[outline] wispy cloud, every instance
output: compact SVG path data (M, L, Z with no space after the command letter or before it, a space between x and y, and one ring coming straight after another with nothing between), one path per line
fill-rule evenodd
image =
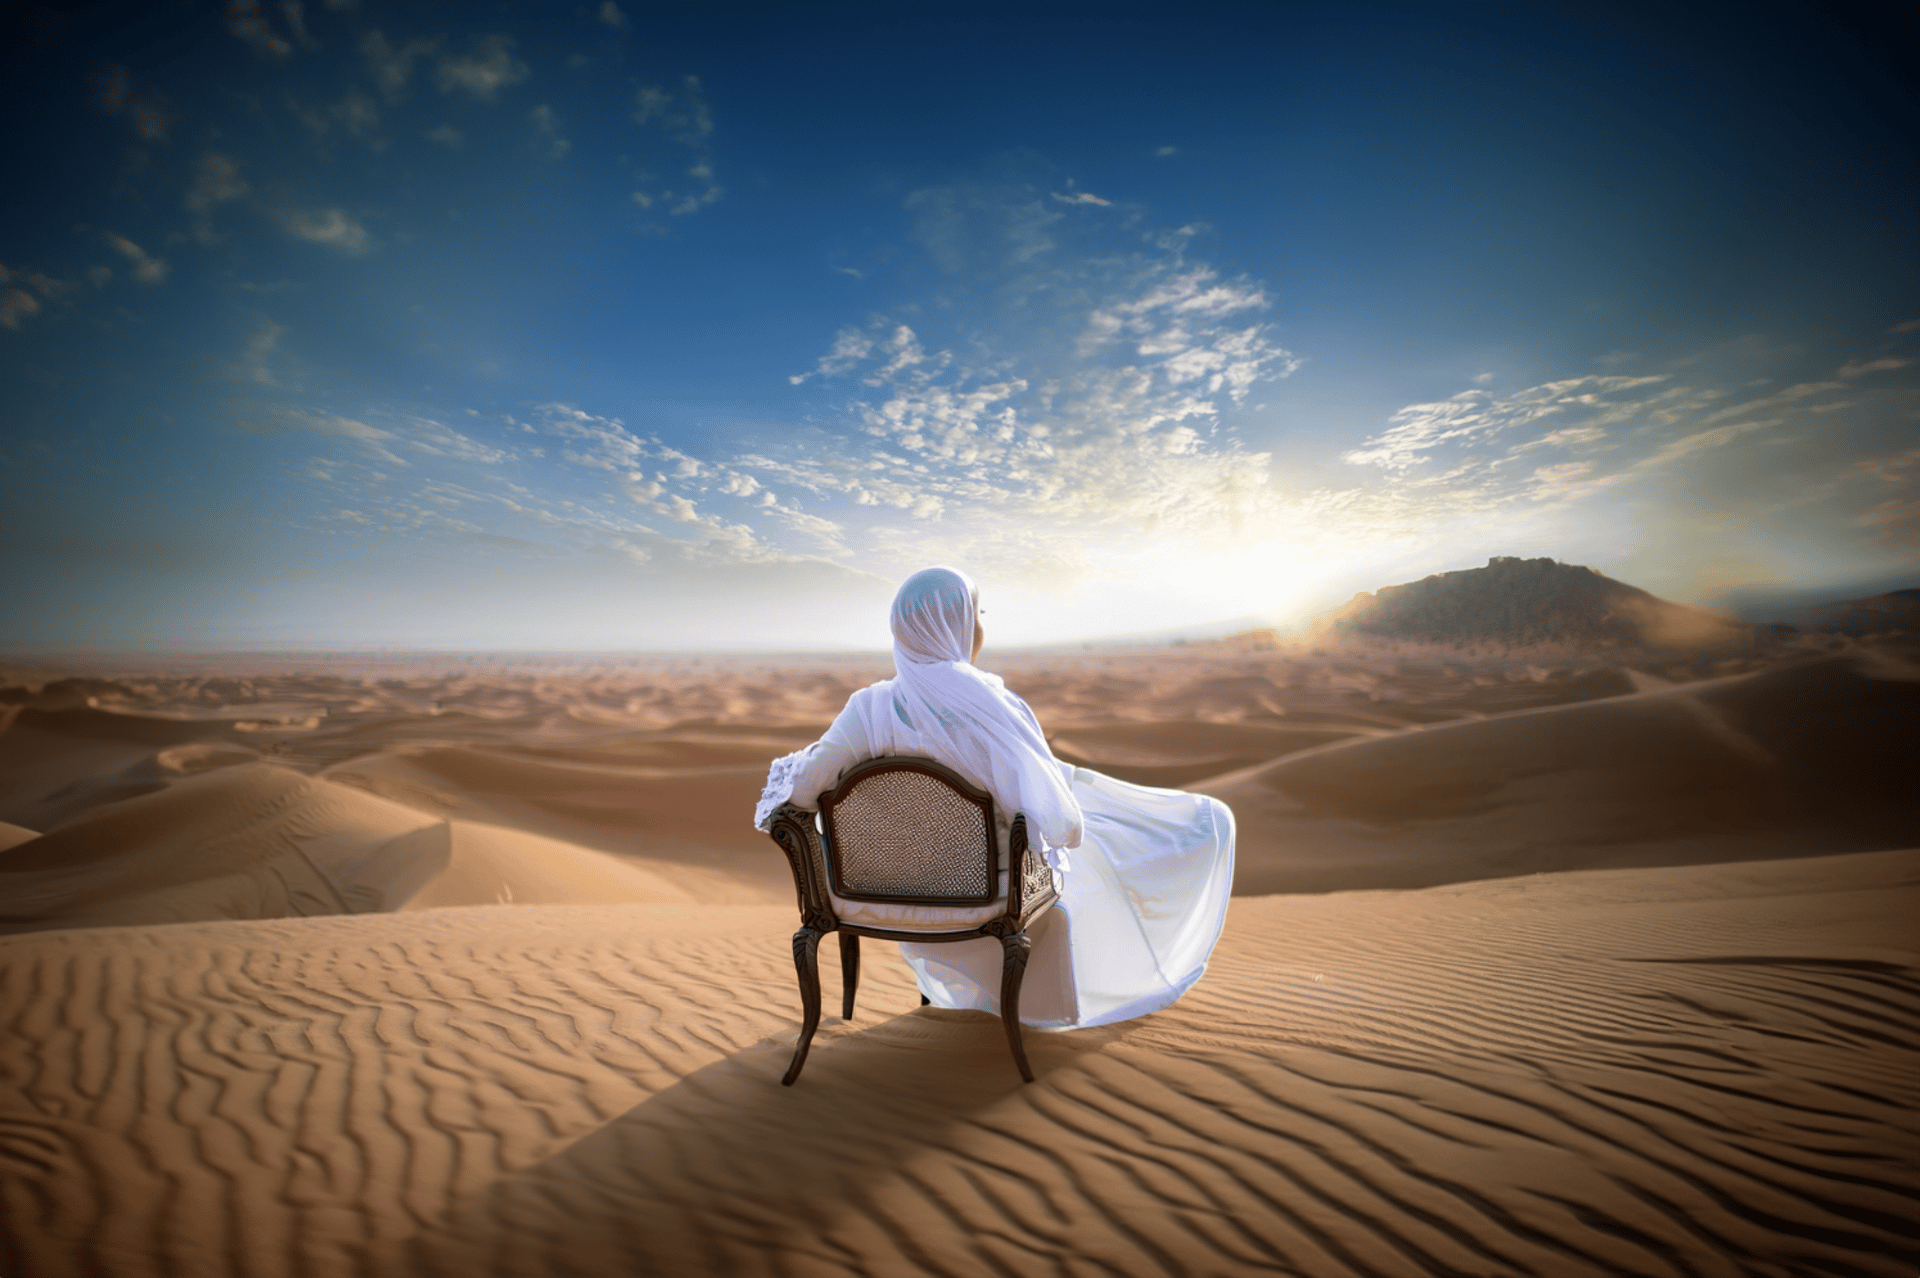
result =
M541 104L532 109L530 116L535 126L549 141L548 158L554 160L563 159L572 146L571 142L560 134L557 116L549 105Z
M463 57L449 55L441 58L436 68L435 83L444 94L459 88L482 100L492 100L500 89L519 83L530 73L527 65L511 54L513 41L504 35L492 35L478 41L473 54Z
M1262 317L1270 304L1262 287L1164 251L1080 261L1026 295L1022 313L1044 312L1054 340L1037 344L961 330L936 343L927 322L880 319L838 333L814 369L793 378L836 400L809 431L743 448L715 446L699 454L580 407L550 403L516 427L528 438L512 489L505 473L462 479L468 504L485 500L498 518L531 519L630 558L749 564L818 560L888 576L929 557L963 560L1008 579L1039 583L1126 573L1143 557L1200 555L1323 520L1330 507L1325 497L1284 498L1272 487L1269 456L1242 446L1224 420L1260 382L1292 373L1299 361L1275 342ZM346 435L391 472L426 467L421 450L401 443L396 427L316 417L316 427Z
M1859 522L1895 531L1906 528L1905 496L1877 497L1857 486L1874 478L1844 460L1888 427L1874 424L1898 410L1893 401L1867 402L1846 371L1905 366L1906 360L1886 356L1849 362L1840 379L1791 382L1774 390L1734 353L1675 361L1668 373L1643 377L1593 376L1552 382L1504 395L1473 389L1439 402L1410 405L1392 416L1388 428L1342 456L1347 463L1379 474L1385 486L1371 486L1367 499L1377 505L1397 504L1404 516L1432 521L1467 518L1485 525L1626 493L1630 486L1658 485L1660 517L1672 528L1689 527L1691 495L1724 492L1746 518L1763 523L1780 511L1816 504L1857 509L1869 499L1879 502ZM1702 509L1719 508L1723 499L1708 497ZM1763 464L1756 447L1776 454Z
M106 233L103 237L106 243L132 263L132 277L142 284L155 285L164 282L169 272L169 266L165 260L152 257L131 240L113 233Z
M606 25L617 30L625 28L628 24L627 17L613 0L604 0L597 13L598 19Z
M74 283L29 270L14 270L0 263L0 327L19 332L22 322L41 313L46 303L59 303L69 298L79 286Z
M202 244L211 244L215 238L210 214L218 205L243 198L250 190L250 186L240 174L239 166L232 157L219 152L206 151L195 162L193 182L183 200L183 207L191 213L194 237Z
M0 326L15 331L19 330L23 321L39 313L43 307L39 301L23 289L8 288L0 291Z
M228 7L228 29L233 35L254 48L257 53L275 59L289 58L296 46L311 49L319 46L306 29L303 5L297 0L283 0L276 6L281 21L277 25L258 0L230 0Z
M402 94L411 76L415 58L429 57L438 50L438 39L418 39L395 45L379 29L367 32L360 44L360 51L377 86L390 101Z
M409 469L422 457L493 466L513 456L508 450L487 445L434 419L422 416L399 416L383 427L332 412L288 409L283 418L289 427L348 440L376 461L395 469ZM401 454L413 454L413 461Z
M1920 447L1910 447L1895 453L1867 459L1857 465L1852 476L1866 482L1865 502L1870 503L1857 515L1857 524L1883 545L1905 555L1920 555Z
M1397 475L1431 464L1446 445L1468 445L1526 428L1540 421L1575 414L1588 418L1581 443L1604 434L1607 425L1637 411L1642 397L1634 393L1665 381L1664 377L1594 377L1553 382L1502 397L1483 390L1465 391L1444 401L1409 405L1393 415L1387 430L1342 455L1352 465L1373 466ZM1524 440L1521 448L1537 448L1546 440Z
M277 217L288 236L304 241L325 245L350 256L363 254L372 247L372 240L365 228L343 210L337 207L307 210L291 209L281 211Z
M172 120L157 96L137 92L127 68L114 66L107 69L100 78L100 106L106 113L125 119L138 137L150 142L162 142L166 140Z
M261 385L278 385L278 380L272 368L272 360L286 331L284 327L269 320L261 320L253 336L242 351L239 359L229 373L234 379Z
M250 186L240 175L238 164L232 157L218 152L208 151L201 155L195 165L194 180L183 201L183 206L191 212L204 213L221 203L237 199L248 193Z
M1885 356L1849 362L1840 369L1838 375L1844 379L1853 379L1870 373L1893 370L1908 366L1912 361L1907 358Z
M716 178L710 149L714 125L700 78L689 75L673 90L654 83L638 89L633 113L636 124L656 130L688 152L693 162L683 173L682 179L660 179L642 175L645 184L631 194L634 203L644 210L659 206L671 216L687 216L715 203L725 194Z

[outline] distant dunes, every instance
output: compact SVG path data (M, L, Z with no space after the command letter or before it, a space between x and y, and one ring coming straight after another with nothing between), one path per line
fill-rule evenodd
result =
M1758 629L1748 623L1676 604L1587 568L1543 558L1494 557L1482 568L1452 571L1358 595L1326 623L1326 638L1501 651L1548 649L1566 652L1751 647Z
M1920 632L1920 589L1901 589L1865 598L1805 606L1781 611L1773 620L1803 629L1854 635L1864 635L1897 631Z
M784 860L749 820L769 759L812 740L884 659L638 658L519 668L393 655L308 669L285 657L196 669L1 672L0 795L0 1278L575 1278L588 1275L1043 1274L1514 1278L1912 1278L1919 1263L1920 813L1909 796L1920 687L1920 634L1852 638L1741 626L1551 560L1500 561L1360 597L1341 619L1351 642L1291 649L1269 636L1123 652L990 654L987 664L1027 698L1067 763L1226 798L1237 817L1235 896L1205 978L1170 1009L1111 1027L1027 1036L1037 1081L1023 1086L992 1014L926 1007L892 945L868 944L855 1017L827 1016L799 1086L780 1086L800 1014L790 942L797 917Z

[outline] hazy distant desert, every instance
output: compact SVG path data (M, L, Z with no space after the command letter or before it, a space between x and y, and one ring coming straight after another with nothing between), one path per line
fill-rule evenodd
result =
M1920 984L1916 983L1920 816L1911 796L1920 676L1911 639L1823 640L1713 661L1448 661L1271 649L1253 637L1177 648L987 655L1035 708L1062 756L1128 779L1219 794L1239 816L1237 899L1208 977L1172 1010L1100 1031L1028 1035L1039 1081L1022 1087L992 1017L920 1008L904 964L872 945L854 1022L829 1017L799 1086L778 1085L800 1014L787 939L796 922L785 862L749 819L769 759L814 738L854 688L891 673L885 658L177 658L7 671L0 756L0 1275L381 1275L744 1274L1871 1275L1910 1278L1920 1260Z

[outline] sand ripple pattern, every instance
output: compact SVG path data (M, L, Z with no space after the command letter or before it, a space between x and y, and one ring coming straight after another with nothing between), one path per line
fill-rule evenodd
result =
M856 1021L830 1021L797 1088L777 1085L797 1019L784 908L662 905L521 907L45 933L0 941L0 1274L55 1275L1101 1274L1899 1276L1915 1272L1920 995L1911 936L1920 854L1878 853L1815 860L1541 876L1418 891L1237 899L1212 971L1176 1008L1138 1022L1080 1034L1029 1036L1039 1082L1021 1087L990 1017L919 1009L904 967L872 943Z

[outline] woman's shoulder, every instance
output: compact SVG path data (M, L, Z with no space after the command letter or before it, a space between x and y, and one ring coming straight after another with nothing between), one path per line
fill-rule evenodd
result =
M865 731L865 725L872 721L876 709L889 694L894 681L888 678L856 690L850 694L844 706L837 716L829 735L844 734L849 728L858 727Z
M889 678L874 682L851 693L846 704L849 709L872 700L877 697L883 697L889 693L896 682Z

